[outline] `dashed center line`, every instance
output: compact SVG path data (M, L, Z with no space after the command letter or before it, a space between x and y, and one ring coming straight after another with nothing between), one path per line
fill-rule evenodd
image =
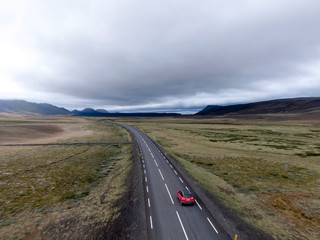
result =
M174 173L177 175L176 169L175 171L174 169Z
M163 181L164 179L164 178L160 169L158 169L160 174L162 178Z
M179 179L183 184L183 181L180 176Z
M154 159L154 161L157 167L158 167L157 161Z
M150 209L150 199L148 197L148 206Z
M165 186L167 190L169 196L173 205L174 205L174 203L168 188L166 184L165 185Z
M149 191L148 190L148 186L146 186L146 188L147 194Z
M173 168L173 167L170 163L170 167Z
M183 224L181 220L178 212L176 211L177 216L181 225L182 229L187 240L188 240L188 237L184 228Z
M200 209L201 211L202 209L200 205L195 198L196 205L197 204Z
M153 229L152 216L150 216L150 223L151 229Z
M147 182L147 177L145 177L145 182Z

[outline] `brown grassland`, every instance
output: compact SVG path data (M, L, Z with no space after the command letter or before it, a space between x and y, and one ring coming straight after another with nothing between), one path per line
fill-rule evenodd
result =
M128 191L126 182L131 168L131 145L67 145L71 143L84 142L122 142L129 141L130 136L125 130L118 126L99 121L99 119L86 119L67 117L14 116L2 114L0 118L0 239L66 239L70 238L77 239L89 239L91 234L99 231L119 216L119 207L117 201ZM35 143L39 144L54 143L63 143L66 145L21 146L4 146L8 144L24 144L26 143Z
M224 205L250 224L261 230L271 234L276 239L320 239L320 125L319 121L294 120L286 121L265 120L221 118L203 119L181 118L160 118L154 119L142 118L130 119L118 119L118 120L138 128L146 133L159 144L182 165L197 182L219 199Z

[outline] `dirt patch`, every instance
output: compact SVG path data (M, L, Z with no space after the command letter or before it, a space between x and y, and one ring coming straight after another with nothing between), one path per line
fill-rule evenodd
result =
M77 126L67 124L51 125L25 124L27 125L10 125L0 126L0 144L10 144L15 143L19 144L36 143L47 143L54 142L58 140L64 140L70 138L83 136L87 135L92 132L88 130Z

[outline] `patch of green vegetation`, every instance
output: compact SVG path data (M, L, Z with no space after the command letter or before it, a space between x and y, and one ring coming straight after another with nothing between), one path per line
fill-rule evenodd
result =
M0 227L2 227L10 225L15 223L17 221L13 220L4 220L0 222Z
M297 156L304 157L309 157L320 156L320 153L318 152L306 151L308 152L300 153L296 154Z
M209 170L216 175L222 178L243 193L248 192L271 192L274 190L274 186L277 186L277 191L295 189L297 185L301 185L301 184L310 186L315 184L314 180L316 176L320 179L320 175L316 172L311 171L304 168L294 166L286 163L272 162L257 158L231 157L224 156L222 157L213 157L209 158L197 157L190 158L189 156L175 153L176 155L205 168Z
M95 185L101 176L105 176L106 174L100 175L115 162L110 159L119 153L114 146L92 146L87 148L84 152L68 159L64 162L28 172L22 173L17 176L5 179L0 186L0 191L1 211L8 213L16 212L28 208L37 208L54 204L67 199L79 199L89 194L90 188Z
M234 134L226 132L217 132L213 131L215 132L205 132L207 133L202 132L198 133L200 135L210 139L210 141L215 142L230 142L230 143L242 141L254 142L259 140L259 138L252 136L240 134Z
M309 129L311 132L320 133L320 130L318 129Z
M272 130L264 129L247 129L246 131L256 133L256 134L269 135L282 136L285 134L282 132Z
M317 135L310 133L298 133L294 134L294 136L306 138L313 138L317 137Z

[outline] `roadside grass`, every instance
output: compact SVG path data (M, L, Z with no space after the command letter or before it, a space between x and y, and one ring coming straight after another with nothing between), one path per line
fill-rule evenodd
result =
M44 230L46 224L57 224L57 229L52 229L47 233L50 240L56 235L60 239L61 229L66 226L58 222L63 220L56 217L61 216L78 219L72 221L77 223L73 228L79 228L86 224L106 224L117 217L118 206L114 205L115 201L121 198L127 190L126 182L131 168L130 158L131 154L131 145L118 145L104 146L100 145L82 146L65 145L59 146L12 147L4 154L0 154L0 236L10 238L21 239L28 236L39 237L39 224ZM89 119L86 123L81 123L81 127L91 130L92 134L81 137L58 141L66 143L83 142L125 142L130 140L130 136L125 130L118 126ZM65 234L71 234L70 229L65 229ZM95 204L103 200L103 205ZM24 234L27 230L28 234Z
M165 118L163 119L121 119L126 123L141 129L157 142L169 153L178 160L183 167L206 189L219 198L225 206L232 209L243 219L254 226L270 234L276 239L320 239L320 225L320 151L319 147L320 127L317 123L303 122L272 122L262 121L258 122L229 119L204 119L202 120Z

